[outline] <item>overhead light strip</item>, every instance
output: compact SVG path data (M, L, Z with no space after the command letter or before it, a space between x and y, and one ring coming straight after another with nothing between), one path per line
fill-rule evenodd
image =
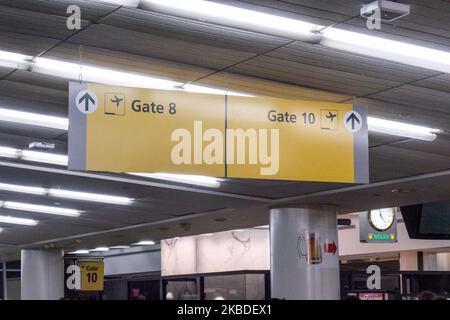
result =
M337 28L314 24L305 21L238 7L209 1L197 0L142 0L139 5L135 2L112 0L99 0L115 4L120 3L125 6L130 6L165 14L220 25L296 40L311 42L319 42L324 46L363 55L441 72L450 73L450 52L383 38Z
M62 198L79 200L97 202L113 204L122 205L129 205L133 203L134 199L126 197L107 195L104 194L90 193L75 191L59 189L48 189L48 195L50 196Z
M6 216L0 215L0 223L11 224L21 225L32 226L36 226L38 223L38 221L31 219L21 218L9 216Z
M140 241L136 243L131 244L131 245L136 246L146 246L155 245L155 242L150 240L142 240L144 241Z
M437 133L441 132L440 130L416 125L408 124L400 122L388 120L378 118L368 117L368 127L370 131L382 133L391 135L404 137L414 139L429 141L434 141L437 137Z
M73 252L68 252L68 254L89 254L89 250L85 249L79 249L81 250L71 251Z
M46 163L51 164L58 165L67 166L68 162L68 157L65 155L36 151L15 149L10 147L0 146L0 157L27 160L26 161Z
M67 131L69 122L67 118L50 116L40 114L18 111L4 108L0 108L0 121L5 121L9 122L22 124L26 125L30 125L55 129Z
M6 191L22 193L28 194L39 195L46 195L48 191L44 188L37 187L33 187L18 185L2 183L0 183L0 191Z
M316 33L322 26L290 18L283 17L253 10L208 1L190 0L145 0L141 2L140 8L153 11L185 18L198 20L204 22L216 24L258 32L281 37L287 37L291 39L310 42L316 42L320 39Z
M73 209L64 208L49 206L40 205L11 201L5 201L0 204L0 206L7 209L24 211L41 213L71 217L78 217L81 215L81 211Z
M44 163L48 163L50 164L67 166L68 162L68 157L65 155L55 154L51 153L34 151L26 150L22 150L20 154L21 159L28 161Z
M5 191L37 195L44 195L61 198L77 200L97 202L112 204L123 205L129 205L133 203L134 199L126 197L108 195L102 194L81 192L61 189L49 189L38 187L34 187L4 183L0 183L0 191Z
M239 96L252 96L250 95L233 91L197 85L188 84L183 86L184 83L150 76L144 74L140 74L106 68L62 61L61 60L20 55L10 52L0 50L0 66L5 67L10 67L62 78L77 81L81 78L83 81L100 83L119 86L134 87L156 89L181 91L211 94L223 94ZM48 119L53 126L56 119ZM20 121L25 121L23 115L15 115L21 117ZM57 124L63 128L64 124Z
M142 177L162 180L194 185L208 187L216 188L220 187L220 183L221 179L215 178L213 177L194 175L176 174L164 173L127 173L129 174Z

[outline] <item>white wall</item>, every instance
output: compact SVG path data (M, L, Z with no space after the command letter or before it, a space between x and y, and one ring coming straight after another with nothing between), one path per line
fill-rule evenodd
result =
M269 270L270 266L270 259L268 230L246 229L245 231L239 232L228 231L226 232L221 232L208 236L203 235L165 240L161 242L161 273L163 276L214 272L220 272L244 270Z
M105 275L109 275L128 274L134 273L153 272L161 270L161 255L159 250L151 251L132 253L122 255L112 256L106 256L104 259Z

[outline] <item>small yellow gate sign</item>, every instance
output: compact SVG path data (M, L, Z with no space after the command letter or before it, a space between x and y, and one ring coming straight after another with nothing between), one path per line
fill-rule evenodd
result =
M104 288L104 265L103 261L80 261L79 266L81 274L81 291L102 291Z

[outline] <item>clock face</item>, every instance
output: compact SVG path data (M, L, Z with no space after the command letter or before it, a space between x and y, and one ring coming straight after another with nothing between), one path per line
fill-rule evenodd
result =
M369 222L373 228L379 231L384 231L390 228L392 225L395 219L394 208L385 208L381 209L371 210L369 213Z

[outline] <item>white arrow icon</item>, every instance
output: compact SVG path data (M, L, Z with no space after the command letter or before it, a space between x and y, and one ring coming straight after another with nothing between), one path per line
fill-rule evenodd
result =
M98 100L96 95L91 91L85 90L81 90L77 95L75 99L75 102L77 107L79 111L85 114L88 114L94 112L97 108L98 104Z
M345 114L344 119L344 124L346 129L351 132L356 132L360 130L363 124L363 121L361 116L358 112L354 111L350 111Z

